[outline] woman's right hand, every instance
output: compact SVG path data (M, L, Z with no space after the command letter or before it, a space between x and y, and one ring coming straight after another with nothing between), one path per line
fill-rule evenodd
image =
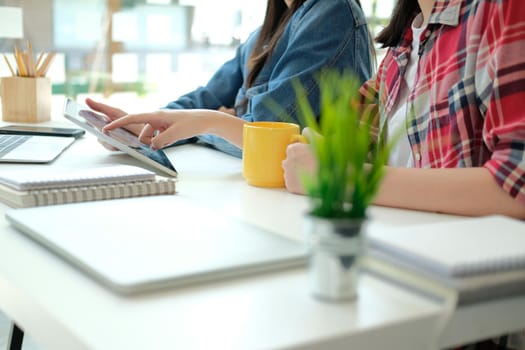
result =
M139 135L139 140L153 149L160 149L180 140L187 139L194 136L211 133L223 138L231 142L239 147L242 147L242 134L244 121L227 113L211 110L192 109L190 110L160 110L148 113L130 114L115 120L103 128L104 133L119 127L129 127L133 125L145 125Z
M222 106L217 110L220 112L226 113L232 115L232 116L236 116L236 112L234 108L229 108Z

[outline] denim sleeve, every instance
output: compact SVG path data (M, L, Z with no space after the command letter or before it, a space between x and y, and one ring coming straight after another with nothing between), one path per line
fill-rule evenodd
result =
M242 68L241 58L243 49L243 44L237 49L235 57L223 64L204 87L200 87L193 91L180 97L180 98L167 104L166 108L171 109L217 109L222 106L229 107L233 107L236 95L240 87L243 83Z
M305 3L293 16L288 26L276 47L273 54L259 75L254 85L245 91L241 87L241 94L244 93L248 100L246 112L240 117L247 121L275 120L296 122L304 126L298 113L295 92L291 81L299 80L307 92L309 101L315 114L319 116L319 92L315 75L325 68L349 71L353 71L358 79L363 82L370 78L372 67L369 36L365 16L354 0L313 0ZM240 157L242 154L241 150L221 138L211 135L202 135L199 139L227 153ZM275 104L279 106L279 112L271 106Z
M292 82L297 79L307 91L309 101L314 112L319 116L319 92L316 81L316 75L324 68L353 71L362 83L371 76L371 63L369 37L365 16L354 0L311 0L306 2L294 14L268 61L261 71L252 87L245 89L242 78L242 63L245 58L239 50L235 59L225 64L209 83L207 87L190 94L192 101L197 96L215 102L206 106L193 104L170 104L167 108L217 108L222 105L231 106L225 102L227 97L229 103L239 91L237 98L244 96L248 100L245 113L239 116L246 121L292 121L303 125L297 110L295 91ZM243 154L240 149L223 139L214 135L200 135L199 140L229 154L239 157ZM272 105L280 106L277 111ZM222 95L222 99L218 98L211 98Z
M243 76L242 72L244 57L246 53L245 45L240 45L236 52L235 57L223 64L204 87L200 87L193 91L167 104L165 108L172 109L211 109L215 110L222 106L230 108L234 106L236 96L243 83ZM187 140L181 140L173 145L177 145L196 141L205 144L237 157L241 157L242 154L240 149L227 141L214 135L203 135Z
M354 0L313 0L305 3L294 15L290 23L267 66L263 69L254 86L246 91L249 102L246 114L241 117L247 121L268 120L280 120L284 119L302 124L298 114L294 88L292 84L292 80L299 79L308 94L308 99L315 113L319 116L319 93L316 81L316 75L323 69L328 68L353 71L361 82L367 80L371 74L371 63L369 37L365 16ZM271 108L268 101L277 103L286 115L279 113ZM266 69L269 65L272 69Z

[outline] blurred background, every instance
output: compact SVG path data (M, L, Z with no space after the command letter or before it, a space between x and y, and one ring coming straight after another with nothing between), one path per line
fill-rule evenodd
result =
M35 52L54 50L58 52L48 74L52 78L54 95L72 97L78 99L90 96L126 106L130 103L130 95L147 104L146 108L159 107L206 82L220 65L233 56L236 48L256 28L261 24L265 13L266 0L74 0L0 0L0 7L15 8L20 11L22 38L0 36L0 52L5 53L11 60L15 44L21 47L29 39ZM393 0L361 0L371 30L376 34L387 21L392 12ZM0 31L16 18L3 14L4 18L0 18ZM4 60L0 60L0 76L11 75Z

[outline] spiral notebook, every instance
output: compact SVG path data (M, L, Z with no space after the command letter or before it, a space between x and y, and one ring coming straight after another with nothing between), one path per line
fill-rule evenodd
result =
M469 218L439 223L425 224L399 228L393 228L377 225L371 225L367 237L368 255L363 259L365 270L379 273L394 281L404 279L406 283L408 275L412 274L412 287L419 288L423 279L434 282L458 292L460 304L472 303L497 297L525 294L525 222L502 216L488 216L477 218Z
M175 193L175 179L158 176L151 171L138 167L126 165L117 165L83 169L60 169L55 167L46 169L27 168L23 169L3 170L0 176L0 200L8 205L16 208L73 203L97 200L104 200L142 196L171 194Z
M437 274L454 277L462 277L521 268L525 268L525 222L501 216L487 216L487 217L463 219L439 223L425 224L393 229L384 227L371 230L368 237L368 242L371 247Z

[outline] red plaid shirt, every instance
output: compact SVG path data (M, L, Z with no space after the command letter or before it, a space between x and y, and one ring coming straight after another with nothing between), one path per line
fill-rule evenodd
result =
M492 173L496 181L505 191L525 205L525 0L436 0L427 29L422 33L419 65L414 88L409 94L407 103L408 136L415 166L423 168L485 167ZM372 107L380 106L379 121L380 128L386 125L385 121L392 116L411 49L412 32L409 28L398 46L390 49L379 67L377 76L364 84L360 91L365 104Z

